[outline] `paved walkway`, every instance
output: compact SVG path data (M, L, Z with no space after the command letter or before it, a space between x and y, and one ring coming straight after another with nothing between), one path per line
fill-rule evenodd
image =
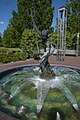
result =
M53 56L49 57L49 61L51 65L52 64L56 65L54 64L59 65L63 65L72 67L76 67L80 69L80 57L67 56L65 57L65 61L56 61L56 56ZM34 64L39 64L40 62L33 59L29 59L31 60L21 61L10 63L4 64L0 64L0 72L5 71L5 70L17 67L29 65ZM6 114L2 112L0 112L0 120L19 120Z

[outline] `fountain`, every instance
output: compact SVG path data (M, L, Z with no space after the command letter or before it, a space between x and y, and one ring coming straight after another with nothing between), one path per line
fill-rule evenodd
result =
M52 56L54 49L54 47L52 46L48 37L48 30L43 29L41 32L38 29L33 19L33 17L32 15L33 25L34 27L40 35L42 39L42 42L44 50L44 54L41 56L39 56L41 61L39 66L28 66L7 71L7 75L5 70L1 75L0 84L0 110L4 111L11 114L12 115L21 119L22 120L67 120L71 120L76 119L74 120L80 119L80 92L80 69L79 72L75 69L70 68L66 67L56 66L50 66L48 59L51 54Z
M55 66L51 66L51 70L53 70L56 75L53 78L52 75L49 79L49 77L45 79L39 75L43 73L39 70L40 71L34 71L34 69L38 66L26 66L28 67L24 67L9 71L8 74L5 75L6 72L4 72L3 76L0 80L0 108L1 110L9 113L14 116L22 119L22 120L26 119L31 120L42 120L40 119L47 120L53 120L49 117L54 114L54 120L63 120L65 117L65 120L73 120L73 116L75 119L75 120L79 119L80 100L80 94L79 96L80 88L80 73L76 69L66 68L68 67Z
M48 59L49 56L53 53L54 49L52 45L50 43L49 38L47 38L47 30L43 30L41 34L42 36L42 40L45 40L44 51L45 51L43 55L41 56L40 57L41 61L39 66L29 66L12 70L6 73L6 71L2 73L3 77L1 77L0 82L0 110L4 111L10 114L23 120L69 120L73 120L73 116L75 120L80 119L80 114L79 116L80 110L80 93L79 95L80 89L80 75L77 71L77 70L69 68L57 66L50 66Z

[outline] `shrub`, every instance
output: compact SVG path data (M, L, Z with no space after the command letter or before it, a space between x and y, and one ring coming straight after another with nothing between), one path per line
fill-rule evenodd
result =
M39 47L41 47L41 42L40 37L37 33L35 37L35 34L33 29L32 29L25 29L23 33L22 32L22 37L21 41L20 46L22 50L22 51L27 52L28 50L30 57L32 57L34 52L34 48L37 46L36 43L36 39L37 39Z
M1 50L0 48L0 62L5 63L12 62L13 60L13 62L21 60L25 60L26 58L26 53L23 53L19 51L14 51L10 49L6 48L2 48Z

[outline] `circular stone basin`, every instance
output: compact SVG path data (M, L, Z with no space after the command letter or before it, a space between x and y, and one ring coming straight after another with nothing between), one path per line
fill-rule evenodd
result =
M5 72L0 73L0 110L19 118L22 120L79 120L80 118L80 75L80 70L66 67L58 66L51 66L51 68L54 72L56 74L55 77L50 77L50 79L48 75L48 80L44 78L42 78L40 77L41 73L41 71L34 71L34 68L37 66L27 66L25 67L17 68L5 71Z

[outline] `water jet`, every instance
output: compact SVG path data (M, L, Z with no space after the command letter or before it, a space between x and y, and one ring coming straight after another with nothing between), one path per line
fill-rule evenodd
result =
M63 111L66 117L66 119L65 120L69 118L73 114L74 118L76 115L75 109L78 112L80 108L80 99L79 95L80 89L80 74L78 71L80 70L73 69L68 67L56 66L51 66L51 71L52 69L55 73L56 74L55 77L51 77L46 80L48 78L43 77L41 79L41 71L34 71L34 68L38 67L34 65L33 66L29 66L23 67L13 70L9 71L5 76L5 73L6 71L3 72L3 76L1 76L0 83L0 110L5 111L10 111L10 114L13 116L21 118L29 119L30 115L32 115L34 119L31 120L37 120L42 118L47 120L48 119L46 115L49 109L53 107L54 109L55 107ZM60 117L61 115L57 113L59 111L56 111L56 115L61 119ZM40 114L38 119L37 114ZM75 119L77 119L76 117Z

